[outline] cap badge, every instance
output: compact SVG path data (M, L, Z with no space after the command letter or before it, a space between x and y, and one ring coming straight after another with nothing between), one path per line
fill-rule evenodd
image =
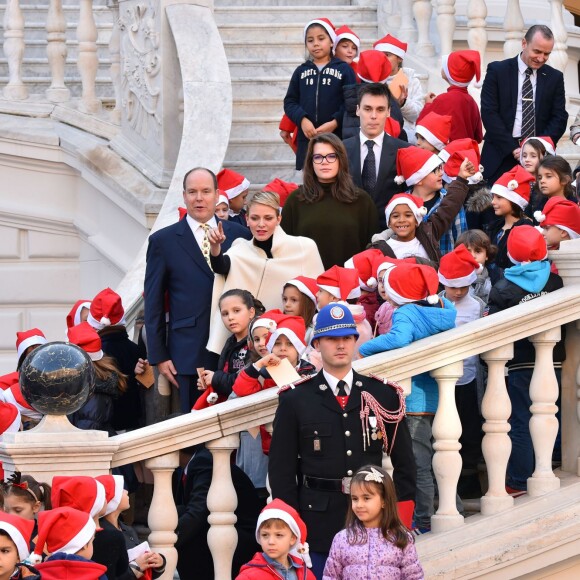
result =
M344 311L341 307L337 306L334 306L330 311L330 315L333 319L338 320L342 319L344 316Z

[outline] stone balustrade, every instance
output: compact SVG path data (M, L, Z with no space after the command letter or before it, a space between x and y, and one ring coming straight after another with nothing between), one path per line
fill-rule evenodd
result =
M482 406L484 425L483 453L487 467L489 488L481 503L481 516L493 517L514 505L514 499L505 492L505 474L511 447L509 435L510 402L504 378L505 363L512 357L514 341L529 337L536 349L536 364L530 389L532 402L530 428L536 456L536 469L528 482L529 495L533 497L558 491L560 481L552 470L551 457L557 430L556 407L558 392L552 361L552 350L560 335L560 325L567 324L567 343L575 349L579 339L580 301L579 267L580 244L580 240L564 243L561 252L551 252L551 257L560 269L566 285L562 289L494 315L415 343L405 348L372 356L355 362L356 369L363 374L375 374L408 384L410 377L429 370L439 385L439 403L433 425L434 449L433 468L439 491L439 508L431 521L434 534L466 525L464 519L456 510L455 499L461 464L459 439L461 430L454 394L455 383L462 373L462 359L480 353L488 365L488 383ZM205 441L214 457L213 477L208 499L210 531L207 539L216 565L216 578L227 579L236 539L234 511L237 503L229 468L230 454L239 446L239 433L248 428L271 423L277 407L277 391L270 389L248 397L241 398L101 441L72 429L65 435L66 427L59 421L59 433L50 439L45 432L40 437L33 431L6 435L0 445L0 457L7 472L25 468L26 472L46 476L56 473L85 473L86 457L97 457L96 470L142 461L153 472L154 494L149 516L150 545L167 556L168 566L164 578L172 578L177 555L173 547L177 517L172 498L171 475L178 463L177 451ZM576 367L563 370L563 386L572 379L573 387L564 387L563 399L574 400L573 413L563 413L563 456L568 443L575 445L580 438L580 420L576 411L580 406L576 380L577 362ZM578 451L574 446L576 455L563 463L563 469L578 476ZM63 454L64 447L74 449L74 458Z

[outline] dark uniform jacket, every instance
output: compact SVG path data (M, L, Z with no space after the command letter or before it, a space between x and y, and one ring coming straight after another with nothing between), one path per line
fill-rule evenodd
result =
M303 476L336 479L352 476L357 469L367 464L382 465L382 440L372 440L364 452L361 420L359 415L361 408L361 391L368 391L384 409L394 412L400 407L400 398L394 389L378 380L354 372L352 388L344 412L321 373L291 390L281 393L279 406L274 421L274 428L269 458L269 480L273 498L280 498L298 510L307 526L310 551L328 553L334 535L344 527L349 496L340 492L315 490L302 485ZM416 468L409 431L404 417L398 426L391 457L394 468L394 480L398 501L415 500ZM396 424L387 424L386 429L390 447L395 430Z

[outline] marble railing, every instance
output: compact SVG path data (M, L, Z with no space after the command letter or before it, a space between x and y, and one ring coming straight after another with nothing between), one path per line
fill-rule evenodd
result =
M407 347L356 361L355 366L360 373L384 376L408 386L413 375L429 370L438 383L440 396L433 426L434 450L433 467L439 490L439 506L431 521L434 534L466 524L456 508L455 496L461 468L460 445L461 426L454 398L455 381L462 375L462 359L479 353L488 364L488 382L482 405L484 424L483 452L489 480L489 490L481 499L481 515L492 518L518 503L505 492L505 474L511 447L509 432L510 401L504 378L505 363L512 357L514 341L528 337L536 348L536 361L530 391L532 401L530 426L536 458L536 469L528 482L528 494L534 497L557 491L561 483L552 470L551 457L557 430L556 407L558 389L552 362L552 349L560 337L560 325L567 325L567 358L562 375L562 470L578 476L580 472L580 402L576 376L580 353L580 245L579 241L564 243L561 250L550 253L565 283L564 288L503 312L415 343ZM117 466L143 461L153 474L154 492L149 514L150 545L167 556L168 568L163 578L172 578L177 559L174 547L177 513L172 495L171 480L173 470L178 466L179 450L204 441L214 457L213 476L208 498L210 531L208 541L215 563L216 579L229 579L236 534L234 526L237 500L230 474L230 455L239 446L239 432L255 426L272 423L279 398L274 388L107 439L104 433L73 431L65 417L49 417L36 430L5 436L0 444L0 457L8 474L15 469L47 479L56 474L99 474Z

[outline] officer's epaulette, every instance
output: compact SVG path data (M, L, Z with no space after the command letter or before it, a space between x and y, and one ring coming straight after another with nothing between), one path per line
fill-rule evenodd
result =
M379 376L373 374L369 374L368 376L381 382L382 383L391 387L399 394L402 395L404 391L402 386L395 382Z
M278 389L278 395L291 389L293 389L298 385L303 383L311 379L313 375L304 375L298 380L294 382L287 385L284 385Z

